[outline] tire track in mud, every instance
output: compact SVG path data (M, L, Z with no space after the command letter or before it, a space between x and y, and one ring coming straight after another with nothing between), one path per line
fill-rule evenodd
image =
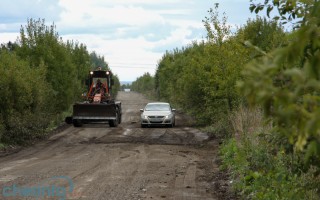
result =
M113 132L113 134L107 135L97 138L93 137L86 141L81 141L80 144L102 144L125 143L139 143L152 144L173 145L193 145L202 144L210 138L208 136L200 132L199 133L193 129L187 131L179 129L171 128L172 129L154 128L145 129L137 128L131 129L119 129Z

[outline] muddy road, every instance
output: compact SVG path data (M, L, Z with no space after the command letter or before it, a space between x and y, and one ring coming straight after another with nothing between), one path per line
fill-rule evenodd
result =
M149 101L141 95L133 92L120 92L118 98L122 103L123 118L121 124L115 128L110 128L108 124L87 124L80 128L75 128L71 126L67 126L60 132L53 135L47 139L32 146L11 154L0 157L0 199L49 199L128 200L149 199L202 200L217 199L211 182L217 167L214 161L217 153L217 145L214 140L209 141L206 134L192 127L190 119L182 114L177 113L176 128L140 128L140 109Z

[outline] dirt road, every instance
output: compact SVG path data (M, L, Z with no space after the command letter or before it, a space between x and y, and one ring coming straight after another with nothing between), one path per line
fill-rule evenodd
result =
M0 157L0 199L83 199L94 200L98 199L105 200L171 199L182 200L204 200L215 199L212 183L212 178L214 171L217 167L214 162L217 146L214 141L207 142L208 136L195 128L190 127L190 121L186 116L177 113L176 128L140 128L139 120L140 114L139 110L149 101L141 95L133 92L120 92L117 99L122 102L123 110L123 121L119 127L111 128L106 124L87 124L80 128L68 126L62 131L53 135L48 139L15 153Z

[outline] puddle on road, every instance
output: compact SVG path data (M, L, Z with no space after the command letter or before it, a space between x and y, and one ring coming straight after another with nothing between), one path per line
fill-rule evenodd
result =
M196 141L204 141L209 139L209 137L206 133L200 132L198 132L194 134L196 139L198 140Z
M132 129L126 129L123 133L123 135L131 135Z

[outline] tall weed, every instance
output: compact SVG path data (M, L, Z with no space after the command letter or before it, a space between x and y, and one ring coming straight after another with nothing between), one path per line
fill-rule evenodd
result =
M320 182L320 178L317 174L315 168L311 168L306 170L303 167L303 159L300 155L292 151L288 151L288 141L277 137L272 133L273 129L270 123L265 123L260 109L250 109L242 107L236 112L232 113L229 117L234 133L234 137L224 141L220 149L220 153L222 160L222 168L229 170L233 181L233 188L245 199L320 199L319 186Z

